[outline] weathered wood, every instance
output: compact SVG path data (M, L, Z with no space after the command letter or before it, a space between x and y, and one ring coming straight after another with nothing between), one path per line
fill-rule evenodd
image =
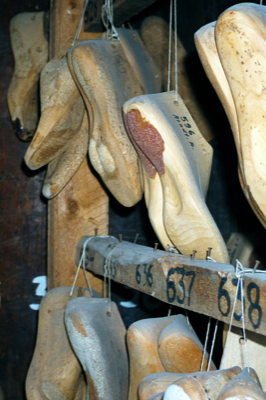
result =
M74 261L75 249L76 244L83 235L93 234L95 228L98 228L98 234L106 235L108 228L108 199L104 190L98 180L94 175L90 168L87 160L85 159L79 169L65 188L53 199L49 201L48 214L48 288L72 285L75 273L75 265ZM74 1L70 0L54 0L52 4L50 20L50 58L57 54L70 37L74 37L83 9L83 0ZM102 292L102 281L97 278L92 278L92 287L97 291ZM82 286L87 285L82 273L77 280L77 285ZM99 34L90 35L86 33L81 33L80 38L96 38Z
M60 50L70 37L74 37L83 11L84 2L81 0L74 1L70 0L55 0L51 2L50 19L50 31L49 44L50 48L49 51L50 59L54 57ZM80 38L82 38L85 33L81 30ZM95 34L95 39L100 35ZM91 36L90 39L94 39Z
M113 6L114 16L114 22L115 26L119 26L124 23L130 20L134 16L155 2L155 0L118 0L114 2ZM103 27L101 16L102 14L102 7L104 3L104 0L90 0L87 9L87 20L85 24L85 31L102 31Z
M112 250L110 266L110 275L113 280L153 296L164 302L210 316L229 324L237 285L237 279L235 275L235 268L231 265L224 264L198 259L192 259L178 254L157 250L123 241L122 243L112 237L103 238L94 236L86 245L86 268L98 275L103 275L106 259ZM266 334L266 315L264 311L266 306L266 275L251 271L243 277L245 305L245 325L248 330L263 334ZM237 298L233 321L234 326L242 327L240 292L239 290ZM78 244L76 252L76 264L79 261L84 243L88 237L84 237Z

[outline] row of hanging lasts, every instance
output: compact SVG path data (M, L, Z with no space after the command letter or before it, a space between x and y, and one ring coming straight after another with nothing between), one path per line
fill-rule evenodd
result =
M167 42L162 20L156 18L145 20L141 29L146 48L136 30L117 29L118 40L106 40L106 32L97 40L81 41L74 47L71 39L53 60L46 64L48 49L41 24L43 13L18 15L11 21L11 36L16 62L15 72L8 93L8 100L12 118L22 135L32 132L36 122L36 94L38 77L41 70L41 116L34 138L27 151L25 158L26 164L33 170L48 164L48 170L43 190L45 197L52 198L67 184L82 162L88 150L91 163L109 189L119 202L125 206L132 206L140 200L143 190L151 222L164 248L173 245L182 253L188 255L196 248L198 258L204 258L207 247L212 247L214 260L228 263L228 256L223 239L205 204L205 198L208 187L212 160L212 149L200 132L180 96L176 100L174 92L159 93L162 88L162 74L148 50L158 59L158 48L154 49L154 38L163 36L162 42ZM261 133L265 125L264 82L265 44L262 33L265 28L265 6L245 3L230 8L219 17L218 22L207 25L195 34L197 48L205 70L223 105L230 121L236 144L239 160L239 177L244 192L257 217L265 226L265 211L264 190L266 171L264 156L265 142ZM38 27L39 34L34 41L30 32ZM189 94L188 99L193 102L193 96ZM121 112L123 106L125 125Z
M106 33L97 40L83 41L73 47L73 40L69 41L55 58L45 65L41 74L41 117L35 136L28 149L25 158L26 164L32 169L37 169L48 163L48 169L42 193L49 198L55 196L66 184L77 170L86 155L88 149L90 161L116 199L125 206L132 206L141 199L145 186L145 196L151 220L162 243L166 247L173 244L164 228L162 189L159 176L154 167L152 173L146 171L142 164L125 128L121 111L124 103L128 100L144 93L159 93L162 88L162 73L153 60L136 31L123 29L118 29L119 40L106 40ZM16 71L9 92L9 105L20 94L16 87L19 83ZM148 20L148 28L143 27L143 31L148 30L151 35L151 21ZM23 121L22 116L13 115L13 120ZM17 40L17 31L13 26L13 37ZM154 21L155 30L162 20ZM130 117L126 118L126 122L130 131ZM180 250L184 252L182 244L178 243Z
M102 298L94 291L77 287L71 292L69 287L59 287L49 291L41 302L36 346L26 381L26 394L28 400L48 399L69 400L102 399L109 400L142 400L155 399L174 400L181 399L190 400L245 399L265 400L266 396L264 392L266 384L265 377L265 367L261 366L260 375L264 380L261 384L254 368L242 368L232 365L237 348L234 343L230 353L225 353L222 363L226 367L216 370L214 363L210 360L207 352L203 352L203 346L186 317L180 314L166 317L140 320L134 323L126 330L116 305L108 299Z
M196 248L198 258L205 258L206 248L213 247L213 256L217 261L228 262L227 250L221 235L206 206L205 201L211 169L212 149L200 132L180 96L177 103L175 91L162 93L162 72L153 59L136 31L129 29L117 29L118 39L106 40L106 32L97 40L77 41L76 46L71 39L47 65L47 43L40 27L38 43L26 40L32 29L24 30L25 21L31 20L33 29L41 15L21 14L11 21L11 36L16 62L15 72L8 93L8 101L13 121L19 128L21 135L27 135L36 123L36 94L38 75L41 69L41 117L33 139L25 155L25 161L29 168L36 169L48 164L48 169L42 193L48 198L52 198L60 192L80 166L88 150L91 163L115 198L124 206L132 206L140 200L144 191L145 198L151 222L163 247L175 246L181 253L189 255ZM159 57L158 46L154 47L154 37L162 37L161 42L167 44L168 26L159 18L148 18L142 25L142 37L157 61ZM184 82L180 86L197 119L201 120L200 113L194 103L192 92ZM23 42L32 45L23 53ZM184 52L180 43L181 57L184 60Z
M144 193L151 223L163 247L175 246L182 254L190 255L193 249L197 249L197 257L204 258L208 247L212 247L214 260L227 263L228 255L224 241L205 203L205 198L209 183L213 150L205 138L210 137L207 122L203 119L181 64L178 89L181 96L173 91L162 92L162 70L167 71L167 26L160 18L152 17L144 21L141 30L142 40L135 30L121 28L116 30L118 37L106 40L106 32L96 40L77 41L76 46L71 39L54 59L47 63L48 46L40 23L44 13L18 15L11 21L11 37L16 63L15 71L8 93L8 100L12 118L22 136L32 134L37 121L37 81L41 70L41 117L33 139L25 156L25 161L29 168L37 169L48 163L48 169L42 193L48 198L54 197L64 188L81 164L88 150L91 163L115 198L123 205L129 207L137 203ZM244 192L257 217L265 226L265 211L264 190L266 171L264 156L265 143L262 133L265 124L264 83L265 44L262 33L264 28L265 6L245 3L230 8L219 17L218 22L207 25L195 34L197 48L205 70L223 105L230 121L236 144L239 160L239 177ZM38 40L29 39L39 20ZM163 65L157 42L163 43L165 56ZM176 68L177 58L168 69L168 75ZM179 42L180 59L184 61L184 52ZM203 137L197 126L205 133ZM183 93L186 105L182 100Z

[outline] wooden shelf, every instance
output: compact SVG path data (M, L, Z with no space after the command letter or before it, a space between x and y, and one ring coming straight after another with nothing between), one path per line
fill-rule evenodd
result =
M93 236L87 243L85 261L86 269L98 275L104 275L104 267L107 257L110 256L110 275L113 280L150 295L164 302L210 316L229 324L237 285L234 266L198 259L193 259L177 254L159 250L155 251L151 248L123 241L122 243L112 237ZM245 312L245 325L248 330L262 334L266 334L266 275L251 271L243 277ZM233 321L234 326L242 327L241 313L240 289L237 298ZM90 236L85 236L78 244L76 250L76 264L78 265L83 249L83 245Z

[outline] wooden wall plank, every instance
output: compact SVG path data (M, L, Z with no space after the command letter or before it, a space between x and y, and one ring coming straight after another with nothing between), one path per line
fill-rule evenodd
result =
M110 275L113 280L150 295L164 302L206 315L230 324L231 315L238 281L235 275L235 270L234 266L198 259L192 260L188 257L159 250L155 252L153 248L133 244L125 241L121 243L113 237L104 238L98 237L91 237L86 246L86 268L98 275L103 275L107 257L110 253ZM245 309L245 329L266 335L266 274L255 273L250 269L250 273L243 276L243 281ZM233 320L233 326L242 327L241 314L241 298L239 289ZM78 244L76 254L76 263L80 259L84 243L89 238L85 237Z
M108 198L102 186L91 170L87 160L85 160L69 183L58 196L48 202L48 285L49 289L59 286L70 286L73 282L76 270L74 258L76 245L82 236L92 234L97 227L99 234L103 235L107 234L108 228ZM69 38L75 35L83 9L83 0L71 1L73 0L54 0L51 5L50 20L50 56L55 55ZM102 281L97 278L93 278L92 285L94 289L102 292ZM86 284L84 277L81 273L76 284L84 287ZM79 38L94 38L99 36L94 34L90 36L82 33Z
M119 26L124 23L131 20L130 19L139 13L157 0L116 0L113 5L114 17L114 22L115 26ZM101 31L103 26L101 18L102 8L105 0L90 0L88 5L87 12L87 19L85 25L85 31Z

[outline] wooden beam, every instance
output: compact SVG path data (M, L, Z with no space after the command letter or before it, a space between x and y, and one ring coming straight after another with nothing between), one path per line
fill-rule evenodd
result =
M75 250L76 244L82 236L94 233L94 229L98 227L98 234L105 235L108 231L108 198L102 186L92 171L86 158L81 166L66 187L53 199L48 201L48 289L60 286L71 286L73 282L76 270L75 265ZM78 26L83 9L84 0L54 0L51 2L50 25L50 57L52 58L59 51L69 38L74 37ZM102 292L102 280L91 276L93 289ZM89 39L95 39L99 34L92 34L81 32L80 38ZM77 280L77 285L84 286L87 284L82 273Z
M124 23L131 20L130 19L134 16L155 2L157 0L116 0L113 5L114 17L114 25L119 26ZM89 31L93 32L102 31L103 27L102 21L101 19L102 7L104 3L104 0L90 0L88 6L86 13L87 15L87 19L85 23L85 31Z
M193 260L184 256L154 249L126 242L121 243L113 237L93 237L87 242L85 264L87 269L98 275L103 275L106 259L110 254L110 275L113 280L150 295L164 302L203 314L207 315L230 324L231 315L238 281L235 275L235 270L234 266L198 259ZM266 274L258 273L251 272L244 275L243 280L245 311L244 319L247 330L266 335ZM233 319L233 326L242 327L241 314L241 298L239 289ZM84 243L89 237L84 237L78 244L76 251L76 263L78 263L82 253Z

